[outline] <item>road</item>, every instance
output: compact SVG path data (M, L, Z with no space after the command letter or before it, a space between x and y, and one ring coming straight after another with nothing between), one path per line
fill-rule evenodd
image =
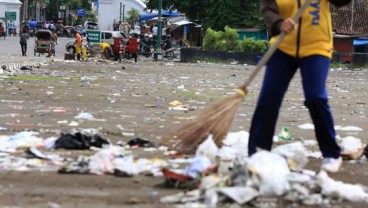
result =
M7 37L6 39L0 38L0 54L17 55L21 56L21 49L19 41L19 37ZM65 46L68 41L73 40L75 38L71 38L59 37L59 43L56 47L56 56L59 57L63 57L63 56L65 52ZM27 50L27 55L29 56L33 56L33 50L35 42L35 41L34 37L30 37L28 41Z
M0 55L5 55L12 56L12 58L19 56L21 57L21 49L19 41L19 37L7 37L6 39L0 38ZM66 43L75 39L73 38L58 37L59 43L56 47L56 57L64 57L65 51L66 53L65 47ZM35 41L34 37L30 37L29 41L28 39L27 52L28 58L34 57L33 52ZM180 59L180 52L178 49L175 51L176 57L173 61L179 61ZM152 60L152 57L146 58L143 56L139 56L139 60ZM167 61L166 57L163 61ZM43 56L46 57L47 53ZM22 59L26 59L23 56Z

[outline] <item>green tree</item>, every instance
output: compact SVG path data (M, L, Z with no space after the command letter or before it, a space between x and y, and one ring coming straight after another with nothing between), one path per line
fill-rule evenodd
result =
M263 27L263 21L260 17L259 6L259 1L249 0L212 0L212 7L207 9L207 17L204 23L204 27L210 27L217 30L223 29L227 25L233 28L248 28Z
M139 17L139 11L137 9L133 8L127 12L127 16L126 20L131 24L129 25L134 25L135 22L138 21Z
M203 22L206 16L206 9L203 8L207 8L211 6L211 1L213 0L199 0L195 1L189 0L162 0L162 7L165 11L171 8L173 9L177 9L179 12L183 13L191 20L199 22ZM159 0L147 0L146 3L147 9L151 11L154 10L158 9L158 6Z
M259 11L260 1L252 0L203 0L199 1L185 0L163 0L163 9L167 9L173 6L173 8L186 15L190 20L198 22L204 25L205 28L222 29L227 25L233 28L242 28L257 27L264 28L264 22L261 16ZM149 10L157 9L159 0L148 0L146 3L148 11Z

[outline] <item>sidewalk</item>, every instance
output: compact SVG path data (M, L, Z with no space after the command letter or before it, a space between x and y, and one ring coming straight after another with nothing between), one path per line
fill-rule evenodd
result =
M14 70L19 69L23 66L36 66L40 64L45 63L51 59L48 58L44 56L39 57L29 56L25 57L12 55L8 54L0 54L0 67L4 70Z

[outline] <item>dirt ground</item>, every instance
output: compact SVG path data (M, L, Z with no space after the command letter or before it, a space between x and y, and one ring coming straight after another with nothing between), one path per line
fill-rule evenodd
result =
M119 64L65 62L60 60L55 60L49 64L29 71L23 71L11 76L5 74L1 75L0 96L0 126L9 129L2 131L2 135L11 135L24 130L33 130L40 133L41 139L69 132L73 129L99 129L102 137L110 140L114 143L121 141L125 142L137 137L159 143L162 135L182 122L201 109L233 93L233 89L244 82L252 70L252 66L227 64L162 62L143 61L136 63L126 61ZM159 186L163 181L162 177L140 176L129 178L109 176L59 174L55 171L36 170L32 171L0 171L0 207L74 207L78 208L117 207L173 207L169 205L159 204L159 197L182 191ZM335 125L361 127L364 131L356 132L337 131L338 137L352 136L360 138L367 144L367 110L368 70L333 69L328 80L330 103L334 115ZM308 112L303 104L299 73L291 84L281 111L277 128L288 127L296 139L315 139L314 131L299 129L298 125L311 123ZM232 131L248 130L258 94L262 76L262 72L251 85L249 93L233 123ZM368 186L368 167L366 162L354 162L344 161L341 171L331 176L335 179L351 183L360 183ZM79 126L75 127L67 125L81 112L89 112L98 120L78 122ZM94 151L73 151L59 150L55 153L72 158L78 155L91 155ZM169 110L168 102L177 100L190 107L190 111ZM140 150L132 150L135 158L148 157L163 157L161 152L147 152ZM311 159L307 168L317 171L321 160ZM343 203L333 207L366 207L362 204Z

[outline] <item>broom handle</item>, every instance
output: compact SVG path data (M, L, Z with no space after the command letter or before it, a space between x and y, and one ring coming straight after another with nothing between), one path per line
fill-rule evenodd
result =
M254 79L256 76L274 53L277 49L281 42L282 42L286 35L283 31L279 36L276 41L272 46L266 53L257 65L255 69L251 74L244 84L239 87L240 90L246 91L246 89ZM292 18L296 23L300 18L311 2L311 0L306 0L306 1L300 8L297 13Z

